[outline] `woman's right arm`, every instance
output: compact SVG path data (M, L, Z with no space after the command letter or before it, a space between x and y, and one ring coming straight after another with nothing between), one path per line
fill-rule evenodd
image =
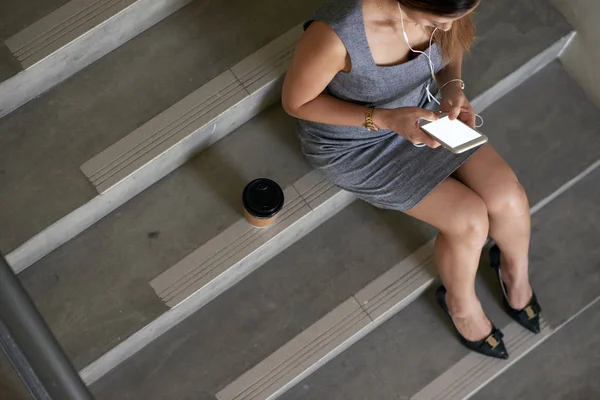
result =
M331 28L323 22L315 21L306 31L299 42L290 67L285 78L282 95L283 106L287 113L297 118L331 125L354 126L363 126L367 107L338 99L324 93L325 89L337 73L351 68L349 56L343 43ZM434 112L415 107L408 107L394 110L382 109L376 109L373 116L375 124L382 129L390 129L414 143L424 143L431 147L436 147L440 145L419 129L418 124L418 118L433 120L438 118Z

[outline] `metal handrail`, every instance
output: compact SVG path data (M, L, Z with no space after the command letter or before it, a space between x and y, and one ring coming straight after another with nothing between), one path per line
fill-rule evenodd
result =
M93 400L93 397L68 359L36 307L7 262L4 257L0 255L0 347L33 399L38 400Z

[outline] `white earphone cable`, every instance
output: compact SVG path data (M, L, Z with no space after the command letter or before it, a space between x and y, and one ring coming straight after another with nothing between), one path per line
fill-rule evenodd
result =
M437 27L433 30L429 43L429 55L426 52L414 49L410 44L408 36L405 29L404 16L400 3L397 3L401 18L401 23L403 35L405 41L409 48L412 52L425 55L428 61L432 78L435 82L435 67L432 58L432 53L433 42L434 36L438 29ZM440 101L431 93L430 89L430 85L431 84L427 83L426 90L429 102L433 101L441 106ZM441 93L442 89L451 83L456 82L461 82L461 89L464 90L465 84L462 79L454 79L447 82L440 87L439 92ZM481 123L475 126L478 128L483 126L484 122L483 118L479 114L475 114L476 118L480 119Z

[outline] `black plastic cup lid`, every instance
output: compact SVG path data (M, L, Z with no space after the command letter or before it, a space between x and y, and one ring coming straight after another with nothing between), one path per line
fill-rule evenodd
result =
M280 186L275 182L269 179L264 178L260 178L249 183L245 188L243 192L243 204L246 210L254 217L264 219L274 217L282 208L284 204L284 194Z

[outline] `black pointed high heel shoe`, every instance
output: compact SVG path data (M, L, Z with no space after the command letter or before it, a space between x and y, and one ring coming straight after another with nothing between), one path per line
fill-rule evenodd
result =
M542 310L536 298L535 292L532 293L532 296L528 304L523 309L518 310L511 307L508 301L506 287L501 277L500 264L500 256L501 252L498 246L494 245L490 250L490 258L491 266L495 269L503 294L503 302L505 309L511 318L528 330L536 334L540 334L540 320L539 315Z
M492 331L484 340L478 341L470 341L463 337L455 326L456 333L458 334L460 341L464 346L471 350L486 356L502 359L508 359L508 354L503 341L503 333L492 324ZM446 303L446 290L444 286L440 286L435 293L437 303L448 316L452 319Z

